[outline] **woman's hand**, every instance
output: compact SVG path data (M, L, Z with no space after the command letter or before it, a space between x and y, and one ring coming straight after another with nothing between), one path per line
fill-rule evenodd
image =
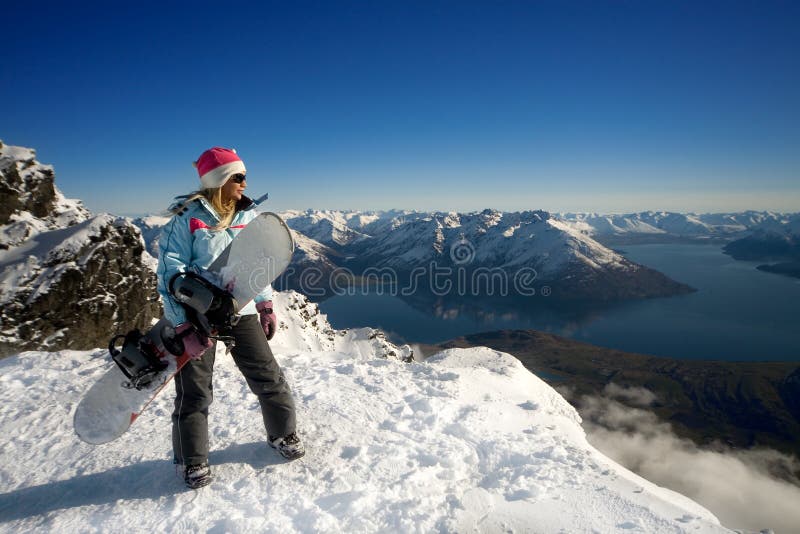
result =
M175 329L176 336L182 341L184 348L184 353L188 355L191 360L199 360L206 351L215 344L210 339L198 332L194 326L188 322L184 322Z
M259 313L260 322L268 340L271 340L275 335L277 328L277 320L276 315L273 310L273 304L271 300L269 301L264 301L257 303L256 308Z

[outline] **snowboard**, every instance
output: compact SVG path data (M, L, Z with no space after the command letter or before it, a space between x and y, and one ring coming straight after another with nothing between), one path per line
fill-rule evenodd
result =
M164 317L140 338L167 366L150 379L146 385L134 384L112 360L112 366L87 392L77 406L73 419L74 430L82 441L95 445L110 442L122 436L134 422L190 359L186 353L176 356L165 347L165 332L171 332L173 325ZM208 281L232 294L241 309L279 276L289 264L294 250L294 243L289 228L279 216L273 213L266 212L260 214L242 229L223 252L202 275Z

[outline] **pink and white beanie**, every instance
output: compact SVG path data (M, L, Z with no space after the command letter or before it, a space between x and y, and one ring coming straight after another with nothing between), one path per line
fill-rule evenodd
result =
M203 189L208 189L220 187L234 174L246 174L246 169L243 162L236 153L235 149L231 149L219 147L214 147L203 152L194 165L197 168Z

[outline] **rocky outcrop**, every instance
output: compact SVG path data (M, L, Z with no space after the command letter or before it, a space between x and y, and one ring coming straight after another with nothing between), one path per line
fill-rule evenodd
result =
M37 233L74 225L89 218L90 214L80 201L65 198L54 184L55 173L52 166L40 164L35 158L35 151L27 148L4 145L0 140L0 196L3 200L0 204L0 250L18 245Z
M125 219L105 214L92 217L79 202L65 199L55 186L52 167L38 164L31 149L3 146L0 161L0 190L11 199L7 206L4 200L0 235L6 238L0 251L0 357L26 350L69 349L87 349L106 346L111 334L148 326L160 313L160 305L156 298L156 278L150 265L152 258L144 252L144 242L138 229Z
M346 330L333 330L325 314L320 313L318 305L308 300L305 295L290 290L275 293L273 299L278 316L278 331L272 344L278 346L283 350L314 351L321 352L342 351L375 357L393 359L410 362L414 360L414 350L408 345L396 345L387 339L383 331L371 328L358 328Z

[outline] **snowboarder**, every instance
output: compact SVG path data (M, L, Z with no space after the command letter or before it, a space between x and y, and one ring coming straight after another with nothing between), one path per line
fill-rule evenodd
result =
M195 163L201 182L200 190L180 199L170 210L174 214L163 230L159 241L158 290L162 299L165 317L171 321L179 333L192 332L185 342L193 358L175 378L176 394L172 431L174 461L183 467L184 479L189 488L198 488L210 484L212 476L208 461L208 410L213 398L212 375L215 358L215 344L201 333L188 321L185 309L169 294L168 283L177 272L193 271L202 274L247 223L256 217L254 202L243 194L246 187L246 168L234 149L215 147L202 153ZM258 398L268 439L268 444L289 460L304 456L305 450L296 432L295 406L290 388L267 343L275 334L277 322L272 306L272 289L268 287L240 311L238 324L219 334L235 340L230 350L235 363L244 376L251 390Z

